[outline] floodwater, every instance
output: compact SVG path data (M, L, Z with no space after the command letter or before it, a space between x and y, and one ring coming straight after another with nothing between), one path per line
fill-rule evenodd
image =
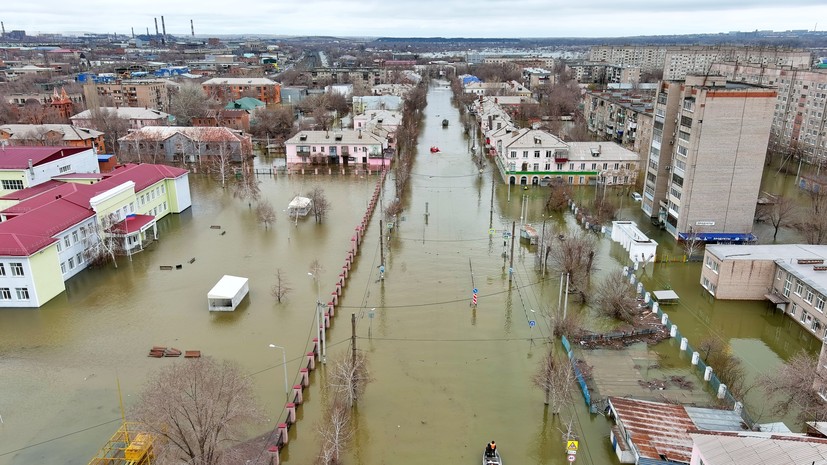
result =
M474 165L447 85L434 85L429 92L419 147L404 205L385 246L386 280L379 281L379 211L371 222L328 337L328 360L349 351L351 313L357 314L357 348L368 353L373 379L356 411L357 432L346 462L358 464L475 463L487 442L494 438L508 463L566 464L562 431L569 422L582 441L577 463L600 464L616 462L608 443L608 421L601 416L588 414L578 391L573 405L557 417L543 407L542 394L530 382L544 352L559 349L559 343L547 345L548 328L542 315L557 306L558 277L542 277L534 270L532 251L516 242L511 285L504 251L511 247L501 234L518 221L525 194L526 222L576 228L570 215L543 216L544 190L506 186L496 179L492 204L492 174L490 164L480 173ZM174 360L145 357L152 345L201 350L206 355L238 361L253 378L257 398L271 421L250 434L269 431L283 415L284 385L280 350L267 348L270 343L285 347L291 387L315 332L313 326L317 293L326 301L343 264L350 239L376 183L378 176L286 176L261 178L263 195L281 212L293 196L322 184L332 205L328 219L319 226L310 218L292 224L283 212L270 230L256 223L253 210L207 179L191 175L193 209L160 221L159 241L131 261L119 260L119 269L87 270L67 283L69 290L39 310L2 310L0 319L0 464L85 464L118 426L117 378L128 410L148 374ZM648 266L643 281L648 290L670 285L682 298L670 317L693 344L712 331L730 339L734 353L744 360L752 377L773 367L799 350L817 351L817 340L783 317L766 311L763 303L711 301L698 284L700 263ZM315 371L283 462L309 464L318 451L314 436L324 367ZM209 314L205 294L224 273L250 277L250 296L235 313ZM596 280L626 264L623 249L604 238L599 242ZM279 305L269 294L277 267L285 271L294 291ZM645 357L680 365L674 346L664 343L648 348ZM646 232L649 226L637 205L624 195L614 197L623 203L623 219L636 219ZM569 310L586 312L590 328L606 327L593 310L571 303ZM314 257L325 267L317 282L306 274ZM393 200L393 180L389 175L383 201ZM661 231L650 232L666 248L673 246ZM762 405L760 394L750 394L746 407ZM580 188L575 195L584 199L595 194L592 188ZM470 307L473 288L478 289L478 308ZM180 264L182 270L162 271L159 266ZM434 144L443 150L436 155L427 150ZM452 123L447 129L440 125L445 117Z

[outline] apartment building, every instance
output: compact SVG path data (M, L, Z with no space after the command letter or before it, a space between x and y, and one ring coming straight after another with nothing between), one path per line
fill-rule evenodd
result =
M39 307L66 290L65 281L89 266L92 252L101 241L112 241L119 253L132 254L142 250L145 243L158 239L157 221L170 213L179 213L191 206L187 170L161 165L143 164L122 166L107 174L85 173L57 176L36 186L21 190L0 198L0 203L7 206L1 211L0 234L0 307Z
M773 120L773 143L778 144L776 148L790 148L809 162L823 163L827 158L827 70L808 70L782 69L777 81L778 93Z
M210 79L202 83L202 88L207 95L222 102L227 102L240 99L242 97L251 96L267 104L279 104L281 101L281 95L280 84L267 78L254 78L252 77L230 78L223 77Z
M812 57L808 50L780 47L729 45L694 46L657 46L653 45L633 46L614 46L604 45L590 47L589 61L610 63L640 67L643 72L663 70L663 80L680 80L691 74L708 74L713 63L728 62L755 64L767 66L786 66L798 69L809 69L812 63Z
M584 95L584 116L586 120L588 130L600 138L618 143L646 157L651 141L654 120L653 115L655 93L629 92L607 92L587 91Z
M309 168L314 165L364 165L373 169L390 168L394 152L387 150L388 144L386 139L369 131L360 129L344 129L336 131L302 131L285 142L286 162L289 168Z
M656 97L652 139L648 153L643 197L641 208L651 217L657 219L674 238L683 240L690 233L707 242L754 240L751 232L777 91L771 88L728 82L722 76L692 76L683 81L663 81Z
M581 84L596 84L605 85L610 83L623 84L637 84L640 80L640 67L631 65L600 62L573 62L568 65L571 70L574 78Z
M616 144L591 142L565 142L549 132L538 129L506 129L499 131L495 130L486 135L496 152L496 164L504 182L511 184L530 185L547 185L557 178L571 185L585 185L597 182L609 185L634 185L638 171L639 155Z
M166 82L162 80L124 80L111 83L88 83L84 85L84 94L87 102L98 102L105 103L109 102L118 107L141 107L167 111L170 97L168 91Z

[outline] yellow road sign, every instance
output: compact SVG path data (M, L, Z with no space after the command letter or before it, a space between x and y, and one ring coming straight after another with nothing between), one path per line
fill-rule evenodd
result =
M575 440L571 440L567 441L567 450L570 451L577 451L579 446L579 441Z

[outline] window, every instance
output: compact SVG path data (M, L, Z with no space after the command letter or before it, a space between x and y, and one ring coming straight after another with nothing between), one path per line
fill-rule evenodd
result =
M74 243L77 243L79 238L78 235L78 231L76 230L77 231L73 231L72 235L72 239Z
M81 238L84 239L85 239L87 235L87 231L85 226L81 226L80 228Z
M4 190L19 190L24 188L22 180L2 180L2 186Z
M782 294L786 297L789 297L792 284L791 278L788 274L785 280L784 286Z
M167 202L163 202L163 211L166 211L167 209ZM535 170L538 170L539 165L537 164L535 164Z
M563 163L558 163L556 164L556 168L559 172L560 171L563 169Z
M529 152L527 151L523 151L522 154L522 158L528 158L528 156Z
M510 158L516 158L517 156L517 152L515 151L511 151L510 154Z
M130 202L129 207L130 214L131 213L133 213L135 211L134 206L134 202Z
M18 301L19 300L28 300L30 299L29 292L27 288L16 288L16 293Z
M0 288L0 300L11 300L11 295L10 288Z
M801 322L805 322L808 320L808 316L809 316L807 312L806 311L802 311L802 314L800 320Z
M574 170L574 163L569 163L569 170L572 171Z
M819 295L816 300L815 308L820 312L823 314L825 301L823 296Z
M75 267L74 257L70 257L68 261L69 270L70 269L74 269Z
M0 276L5 276L6 274L5 268L4 264L0 263Z
M62 274L66 274L67 270L65 261L60 264Z
M807 288L805 294L804 299L807 303L812 304L814 295L812 290L809 288Z
M160 187L160 191L163 195L165 192L165 185L161 185Z
M62 250L62 246L60 241L58 241L57 244L57 250L59 254Z
M13 262L9 264L12 272L12 276L24 276L24 272L22 263L18 262Z
M64 244L67 248L70 247L71 247L71 243L69 235L65 235L63 239Z
M65 173L71 170L71 165L65 165L67 166L63 166L59 167L59 173Z
M797 303L793 302L789 312L791 316L795 316L798 307Z
M803 283L800 281L796 281L795 294L799 296L801 296L804 288Z
M540 154L542 153L538 150L536 151L534 151L534 157L536 158L540 158Z

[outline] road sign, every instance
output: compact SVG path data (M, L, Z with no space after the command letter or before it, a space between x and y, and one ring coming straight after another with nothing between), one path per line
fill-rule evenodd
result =
M479 293L478 292L478 289L476 288L474 288L472 292L475 294Z
M568 455L567 458L569 462L574 462L576 458L576 456L574 455Z
M493 236L496 232L496 230L494 229L489 229L489 235Z
M570 451L577 451L579 447L579 441L575 440L568 440L567 443L567 450Z
M509 238L511 237L511 233L506 231L504 231L503 234L503 238Z
M533 328L536 324L536 321L534 320L529 320L529 326Z

